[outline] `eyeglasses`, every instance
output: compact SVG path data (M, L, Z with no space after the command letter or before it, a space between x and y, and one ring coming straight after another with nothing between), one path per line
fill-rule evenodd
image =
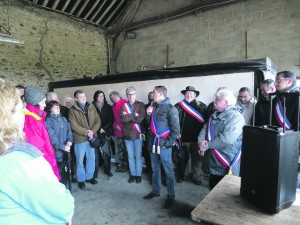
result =
M279 79L275 79L275 83L280 83L282 79L283 80L288 80L290 78L277 78Z
M132 94L127 94L127 96L132 96L137 94L135 93L130 93Z

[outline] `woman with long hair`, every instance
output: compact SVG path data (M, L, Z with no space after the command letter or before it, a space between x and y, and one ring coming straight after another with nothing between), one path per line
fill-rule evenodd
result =
M45 224L70 224L74 211L74 199L68 190L66 190L63 184L59 183L50 166L37 148L30 144L24 141L24 135L23 131L24 123L23 104L19 96L19 91L14 87L0 80L0 102L6 104L0 104L0 119L1 123L0 130L0 172L0 203L0 224L20 225Z

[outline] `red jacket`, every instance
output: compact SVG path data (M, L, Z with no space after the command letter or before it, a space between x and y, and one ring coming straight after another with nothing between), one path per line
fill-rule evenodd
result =
M120 110L122 106L125 102L128 102L124 99L120 98L120 100L112 105L112 107L114 115L114 124L113 122L114 135L118 137L122 137L123 135L122 131L123 125L120 118ZM118 125L121 129L122 130L119 130L115 127Z
M56 175L59 181L61 178L58 170L57 163L55 157L55 153L52 147L49 135L46 127L45 120L47 114L45 111L41 110L35 106L28 104L27 103L26 108L29 111L24 111L25 116L24 131L26 138L27 142L33 145L39 149L43 154L43 156L50 164L55 175Z

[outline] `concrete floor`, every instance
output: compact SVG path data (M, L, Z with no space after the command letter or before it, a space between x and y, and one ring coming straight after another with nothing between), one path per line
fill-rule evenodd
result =
M116 173L113 165L112 172L114 176L109 179L103 172L103 168L100 167L98 180L99 184L93 185L86 183L86 189L79 189L76 182L73 185L73 195L75 198L75 211L73 221L73 225L101 225L105 224L118 225L157 225L162 224L166 225L173 224L179 225L184 224L205 224L195 222L190 219L190 213L200 202L205 197L210 190L204 186L197 186L189 180L180 183L175 183L175 190L176 196L175 203L172 208L168 209L163 208L167 193L165 186L162 186L162 191L161 196L150 200L144 200L143 196L148 194L151 190L150 179L148 174L142 174L142 184L128 183L129 173Z

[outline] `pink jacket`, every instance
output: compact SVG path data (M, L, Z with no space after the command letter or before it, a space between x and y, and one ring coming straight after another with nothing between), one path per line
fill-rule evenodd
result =
M52 147L49 135L46 127L45 120L47 114L45 111L41 110L35 106L28 104L27 103L26 108L29 111L24 111L25 117L24 130L27 142L33 145L39 149L43 154L43 156L50 164L54 173L58 179L59 181L61 178L58 170L57 163L55 157L55 153Z
M127 100L120 98L120 100L116 103L112 105L113 112L114 114L114 124L113 122L114 135L118 137L122 137L123 136L122 129L123 125L120 118L120 110L122 106L126 101L127 103ZM116 128L117 124L121 129L122 130L117 130Z

